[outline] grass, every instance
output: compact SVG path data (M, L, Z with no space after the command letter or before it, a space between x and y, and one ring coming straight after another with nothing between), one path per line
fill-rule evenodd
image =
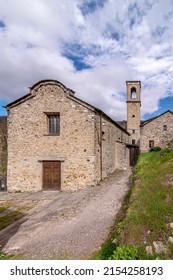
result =
M160 152L153 152L141 155L139 159L138 163L135 168L134 172L139 179L134 188L133 193L131 197L131 201L133 202L130 206L128 215L125 222L126 226L124 234L124 242L128 244L141 244L144 240L149 243L153 242L155 240L160 240L165 241L171 232L168 227L168 223L173 221L173 186L164 183L164 178L169 174L173 173L173 151L171 151L164 153L164 150ZM151 233L145 238L147 232Z
M0 252L0 260L4 260L8 259L7 255L1 251Z
M6 202L1 202L0 207L0 215L1 213L0 220L0 230L2 230L8 226L19 220L25 216L28 210L29 210L35 206L36 202L32 202L31 204L20 207L18 207L14 210L10 209L11 206L12 208L15 204L15 201L8 201ZM0 249L0 260L11 260L20 259L24 259L24 256L17 254L6 254L2 251ZM1 244L0 246L1 248Z
M4 230L3 229L11 224L16 221L22 218L23 216L24 218L24 213L22 211L16 210L17 211L12 211L8 214L2 217L0 217L0 230Z
M7 201L3 202L0 202L0 213L1 213L7 210L14 205L15 202L13 201Z
M2 251L0 251L0 260L24 260L25 258L24 254L14 253L16 254L7 254Z
M7 203L2 204L2 206L0 206L0 213L2 213L8 210L7 213L3 213L5 214L0 217L0 230L1 230L8 226L14 222L20 219L25 216L26 212L32 208L33 208L36 203L34 201L32 204L23 206L18 208L14 210L10 210L10 207L15 203L11 202L7 202Z
M109 238L96 255L94 259L157 259L155 258L164 259L173 259L173 245L168 244L168 237L173 235L169 226L170 223L173 223L173 150L169 148L140 155L138 162L134 169L133 175L131 177L131 182L132 186L124 201L122 212L115 225L113 230L112 230ZM151 246L154 241L162 241L167 247L167 252L159 255L155 253L149 257L146 253L146 246Z

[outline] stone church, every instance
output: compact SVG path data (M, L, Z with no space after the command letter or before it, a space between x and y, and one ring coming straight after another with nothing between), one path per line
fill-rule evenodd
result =
M155 118L142 122L140 120L140 110L141 102L140 98L141 90L141 83L138 81L127 81L127 128L123 128L120 124L116 122L99 109L83 101L76 97L74 92L58 81L52 80L45 80L37 83L32 86L28 94L12 102L6 106L8 113L8 154L7 177L7 187L9 191L24 191L59 190L78 189L88 186L95 185L109 174L116 170L121 170L129 168L133 152L139 147L142 152L148 151L150 147L157 145L164 147L173 137L173 114L169 111Z
M150 151L149 150L153 147L157 146L162 148L166 146L173 138L173 113L169 110L160 115L150 119L141 122L140 117L141 97L140 99L141 91L141 83L138 81L132 81L134 82L126 81L127 87L127 130L130 134L130 142L135 145L138 145L141 153Z

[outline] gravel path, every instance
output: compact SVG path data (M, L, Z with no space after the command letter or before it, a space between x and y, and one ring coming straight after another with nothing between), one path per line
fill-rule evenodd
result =
M42 192L34 194L12 194L0 193L0 202L7 201L15 201L13 208L21 206L22 207L32 205L32 209L30 209L24 217L19 220L0 232L0 243L3 247L3 251L10 253L16 253L27 259L88 259L100 247L107 237L110 231L111 226L114 224L116 216L121 207L122 200L129 187L128 184L128 179L130 175L130 171L118 171L111 175L99 185L74 192Z

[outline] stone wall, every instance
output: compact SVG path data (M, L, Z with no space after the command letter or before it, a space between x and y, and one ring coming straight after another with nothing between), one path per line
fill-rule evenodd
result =
M37 191L42 190L42 160L61 160L62 173L61 171L62 189L77 189L88 185L92 185L95 180L94 167L95 156L94 143L94 121L95 113L89 106L80 104L66 89L53 83L45 83L36 90L34 89L31 90L32 95L26 100L11 108L9 113L8 124L8 176L7 185L9 191L19 190L28 191ZM60 115L60 136L52 136L48 135L47 124L47 117L46 112L58 112Z
M108 118L104 115L100 115L95 122L97 123L95 131L95 142L96 162L95 169L99 179L99 173L101 178L101 179L106 178L108 174L112 173L117 169L121 170L125 169L129 167L129 151L126 147L125 143L129 143L129 138L128 134L121 129L113 122Z
M95 176L95 183L98 183L102 178L102 118L100 114L96 113L95 116L95 122L94 137L94 141L95 159L95 166L94 170Z
M130 164L130 152L128 148L127 148L125 143L122 143L117 141L116 144L116 169L121 170L125 170L129 168Z
M134 143L140 146L140 107L141 103L140 98L141 85L140 81L128 81L126 82L127 86L127 131L131 134L130 141L132 144L132 140L136 142ZM134 95L132 94L135 93Z
M162 148L164 148L173 138L173 114L169 111L164 114L163 114L151 121L150 121L141 127L141 152L145 152L149 151L149 141L152 140L154 141L154 146L158 146ZM167 131L164 131L163 128L164 125L167 125Z
M57 160L61 161L61 189L65 190L82 188L90 185L94 185L111 173L116 169L125 169L128 165L128 153L125 145L128 141L129 135L112 120L99 110L75 97L73 92L58 82L43 82L31 88L31 92L24 98L9 105L8 130L8 177L7 184L9 192L18 190L27 191L38 191L42 190L43 184L43 161L53 160ZM48 135L48 113L59 113L60 117L60 136Z
M124 161L126 162L126 154L124 154L124 143L128 143L128 135L122 130L117 127L107 119L104 116L102 119L102 158L103 164L102 162L103 170L103 178L104 178L115 170L118 169L123 169L125 168ZM119 143L119 145L117 145L117 140Z

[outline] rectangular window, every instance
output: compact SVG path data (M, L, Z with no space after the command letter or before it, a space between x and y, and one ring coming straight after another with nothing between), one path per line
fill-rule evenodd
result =
M132 130L132 133L135 134L135 130Z
M154 146L154 141L153 140L149 140L149 148L153 148Z
M167 131L167 125L163 125L163 131Z
M49 114L51 115L47 115L48 119L48 133L51 135L60 135L60 115L58 114L51 114L53 115Z
M135 139L132 139L132 145L135 145Z

